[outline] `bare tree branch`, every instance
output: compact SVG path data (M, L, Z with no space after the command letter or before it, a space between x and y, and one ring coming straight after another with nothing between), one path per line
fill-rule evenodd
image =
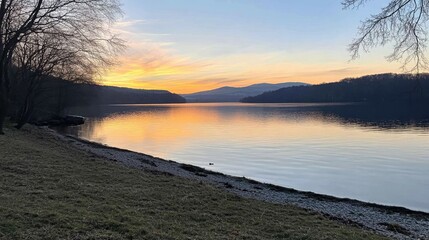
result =
M429 4L429 0L392 0L387 6L382 9L380 13L374 15L363 21L358 31L358 37L350 44L349 49L352 55L352 59L358 58L361 52L367 52L372 48L389 44L393 44L393 52L386 58L390 61L401 61L403 70L418 73L424 69L428 68L429 62L426 56L427 44L428 37L427 26L429 18L428 10ZM370 0L344 0L342 3L344 8L359 8Z

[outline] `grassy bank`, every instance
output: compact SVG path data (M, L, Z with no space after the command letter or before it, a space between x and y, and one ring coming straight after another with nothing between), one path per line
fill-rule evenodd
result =
M125 168L109 161L73 148L40 130L28 129L20 131L6 129L7 136L0 136L0 239L234 239L383 239L378 236L365 231L330 220L320 215L290 206L278 205L240 198L208 185L168 175Z

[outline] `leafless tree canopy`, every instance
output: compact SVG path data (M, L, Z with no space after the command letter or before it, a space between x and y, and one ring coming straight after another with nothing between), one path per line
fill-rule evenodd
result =
M386 57L391 61L399 61L403 63L403 69L412 72L418 72L428 67L429 62L426 56L427 44L427 26L429 18L429 0L392 0L387 6L382 9L380 13L374 15L363 21L359 29L358 37L350 45L349 49L353 58L357 58L362 51L367 52L373 47L392 43L394 47L392 54ZM370 0L343 0L343 5L345 9L358 8Z
M122 42L111 30L111 25L121 14L118 0L0 0L0 134L2 129L2 125L7 109L12 82L18 79L11 77L10 70L14 67L31 71L37 75L49 75L71 80L90 80L101 69L111 64L111 56L117 53L122 48Z

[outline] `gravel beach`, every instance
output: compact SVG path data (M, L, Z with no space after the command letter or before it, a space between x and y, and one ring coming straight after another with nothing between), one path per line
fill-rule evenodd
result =
M258 182L250 179L230 176L215 172L209 171L199 167L179 163L162 159L139 153L107 146L69 136L63 136L50 129L45 130L53 135L61 141L65 141L78 148L91 153L129 167L140 169L146 171L157 171L198 181L211 184L245 198L250 198L280 204L289 204L298 206L302 208L321 213L332 219L371 230L388 237L395 239L429 239L429 213L420 212L414 211L399 207L393 207L374 204L348 199L344 199L286 188Z

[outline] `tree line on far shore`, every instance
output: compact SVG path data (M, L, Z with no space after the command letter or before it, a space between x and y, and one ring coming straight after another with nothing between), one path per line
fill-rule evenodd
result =
M380 74L376 75L371 75L358 78L349 78L338 82L307 86L303 86L284 88L271 92L267 92L257 96L249 97L242 99L242 102L255 103L301 103L316 102L357 102L380 103L395 103L400 102L423 103L429 103L429 74Z
M68 108L75 107L93 105L124 104L149 104L172 103L183 103L187 101L184 98L176 94L163 90L153 90L135 89L107 86L103 86L90 82L75 82L49 76L46 76L38 81L37 93L28 98L24 95L30 91L14 90L11 96L11 104L9 108L9 114L16 123L18 128L27 122L34 123L42 122L54 118L59 118L68 114ZM30 107L24 120L21 119L22 107L26 105ZM31 101L28 105L24 101L28 99Z

